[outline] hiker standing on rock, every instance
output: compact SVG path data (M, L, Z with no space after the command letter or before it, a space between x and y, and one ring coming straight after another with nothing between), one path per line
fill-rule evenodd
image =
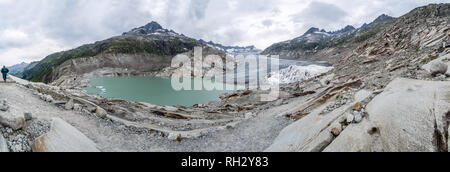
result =
M6 66L3 66L2 70L1 68L1 74L2 72L4 82L6 82L7 78L7 74L9 73L9 69L6 68Z

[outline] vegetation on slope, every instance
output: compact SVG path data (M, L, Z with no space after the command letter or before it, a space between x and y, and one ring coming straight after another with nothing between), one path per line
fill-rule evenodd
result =
M200 44L195 40L183 37L163 37L153 35L151 36L122 36L116 37L90 44L84 45L75 49L56 53L49 55L32 68L23 72L22 74L22 78L36 82L50 82L51 78L50 77L53 69L62 64L68 60L72 59L97 56L103 54L138 54L143 53L154 54L164 56L171 56L188 51Z

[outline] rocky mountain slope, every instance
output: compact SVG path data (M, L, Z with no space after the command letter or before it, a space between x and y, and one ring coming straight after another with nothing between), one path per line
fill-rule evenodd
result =
M310 84L317 83L324 85L326 89L315 98L293 110L290 114L299 120L283 130L273 144L265 151L312 151L339 152L343 151L358 152L378 152L382 151L393 152L417 151L430 152L448 152L449 142L448 132L450 115L450 76L446 72L450 64L450 48L444 44L450 36L450 4L432 4L428 6L418 8L382 27L379 32L358 45L347 55L342 55L334 65L335 69L315 80L299 84L304 89L310 89ZM307 130L309 132L294 132Z
M164 29L155 21L145 26L135 29L120 36L113 37L109 39L89 44L70 50L56 53L48 56L42 60L32 68L23 72L22 78L29 80L43 82L51 82L66 74L62 71L57 71L57 68L64 63L71 63L70 60L77 60L85 58L93 58L103 63L95 63L93 68L112 67L116 67L121 68L125 66L128 68L133 68L135 64L147 65L153 61L154 66L159 66L159 68L144 68L149 71L156 71L170 64L172 56L192 50L196 46L203 46L200 42ZM103 58L105 56L120 56L112 61ZM127 60L127 57L135 57L135 60ZM122 59L121 55L126 55ZM141 62L136 60L142 60Z
M28 63L22 62L22 63L7 67L10 71L9 73L12 75L16 75L24 71L30 64Z
M383 14L369 24L365 24L360 28L356 28L352 26L347 26L339 31L330 32L313 27L301 36L294 39L274 44L263 51L261 54L272 55L280 55L280 58L287 59L297 59L309 61L327 61L333 63L336 61L341 54L348 54L358 44L370 38L380 31L384 27L393 21L394 18Z

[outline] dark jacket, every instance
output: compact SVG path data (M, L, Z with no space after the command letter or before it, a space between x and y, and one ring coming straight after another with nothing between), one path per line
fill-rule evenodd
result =
M9 71L7 68L2 68L1 71L2 74L6 74L10 72Z

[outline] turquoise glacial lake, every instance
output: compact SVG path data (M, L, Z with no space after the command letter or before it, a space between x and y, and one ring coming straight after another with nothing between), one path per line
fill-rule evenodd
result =
M153 77L143 76L127 76L125 77L102 77L92 78L90 81L90 86L83 88L90 94L94 94L109 98L116 98L129 101L138 102L144 102L156 105L160 105L173 106L177 105L186 106L192 106L196 104L205 104L211 101L216 101L220 100L219 96L225 93L232 92L225 90L217 90L209 91L205 89L201 90L184 90L178 91L172 88L172 82L170 78ZM224 83L213 83L211 84L207 81L206 86L218 86L222 87ZM204 80L196 78L197 79L191 79L192 86L195 81L199 82L203 82Z

